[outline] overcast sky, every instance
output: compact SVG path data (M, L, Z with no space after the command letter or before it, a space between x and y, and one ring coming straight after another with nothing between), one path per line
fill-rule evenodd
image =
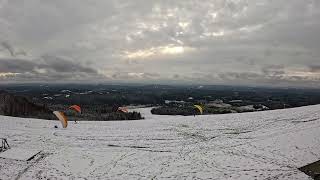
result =
M81 0L77 1L65 0L0 0L0 82L4 83L9 82L77 82L82 83L105 82L116 82L209 84L287 86L304 86L320 87L320 0L173 0Z

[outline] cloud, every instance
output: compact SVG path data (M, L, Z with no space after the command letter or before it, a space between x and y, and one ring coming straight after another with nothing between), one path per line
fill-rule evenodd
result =
M23 60L23 59L5 58L1 58L0 61L0 72L15 72L13 73L27 72L33 69L36 65L36 63L32 61Z
M310 72L315 72L320 73L320 65L309 65Z
M92 73L96 73L98 72L94 69L88 66L83 65L73 60L69 59L65 57L49 56L42 56L42 60L44 61L44 64L40 64L38 67L40 68L53 69L54 71L63 73L64 72L77 72Z
M269 66L262 67L262 71L264 76L269 77L280 77L284 75L285 75L285 69L283 65L267 65Z
M45 56L40 59L34 60L27 59L7 58L0 58L0 75L1 73L0 79L7 80L15 80L19 82L23 81L36 82L43 82L48 80L54 82L58 81L61 82L66 81L68 82L72 80L77 81L98 80L104 78L94 69L89 67L61 57Z
M138 72L119 72L112 74L112 79L115 80L126 80L141 81L139 82L149 80L156 79L160 78L160 75L156 73Z
M1 44L4 48L10 52L11 56L14 56L15 52L14 54L14 50L12 46L7 42L2 42Z
M26 53L25 51L21 49L17 50L8 42L7 41L3 41L1 44L1 45L4 49L5 50L9 52L12 57L15 57L20 55L25 56L27 55L27 51Z
M231 84L238 83L275 85L273 84L298 85L317 80L318 63L320 54L319 48L320 37L318 33L320 29L320 3L316 0L303 1L299 0L280 0L276 1L264 0L204 0L200 2L191 0L162 1L138 0L134 1L126 0L113 0L103 1L97 0L77 2L58 0L54 1L44 0L31 0L26 3L18 1L0 1L0 39L2 50L0 54L2 69L14 73L23 73L10 78L13 83L23 76L31 76L30 80L41 80L41 75L45 81L65 78L67 80L90 79L122 81L128 81L161 82L166 83L180 81L188 83L213 83ZM15 62L7 62L11 57Z

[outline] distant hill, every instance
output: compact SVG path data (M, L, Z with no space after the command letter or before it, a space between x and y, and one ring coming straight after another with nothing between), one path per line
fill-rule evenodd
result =
M46 107L44 106L38 105L31 102L25 97L21 96L17 96L9 93L5 91L0 91L0 114L2 115L20 117L37 117L35 118L51 117L52 111Z

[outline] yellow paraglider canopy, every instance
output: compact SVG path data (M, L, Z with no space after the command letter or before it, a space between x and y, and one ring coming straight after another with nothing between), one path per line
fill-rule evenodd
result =
M198 109L201 115L202 113L203 115L203 108L199 105L194 105L194 107Z
M52 113L56 115L56 116L60 121L64 129L65 128L66 128L68 124L67 118L66 117L63 112L55 111Z

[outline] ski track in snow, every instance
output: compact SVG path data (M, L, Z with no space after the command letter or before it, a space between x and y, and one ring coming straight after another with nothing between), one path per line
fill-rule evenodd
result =
M54 125L60 125L58 121L51 121L32 119L26 119L0 116L0 137L7 138L9 143L12 147L41 149L43 151L35 159L28 162L0 158L0 179L137 179L272 179L311 179L301 172L297 168L318 160L320 156L320 105L290 109L239 114L207 115L193 117L177 116L159 116L150 114L150 108L137 109L145 116L146 120L136 121L113 121L105 122L81 121L77 124L70 122L67 129L54 129Z

